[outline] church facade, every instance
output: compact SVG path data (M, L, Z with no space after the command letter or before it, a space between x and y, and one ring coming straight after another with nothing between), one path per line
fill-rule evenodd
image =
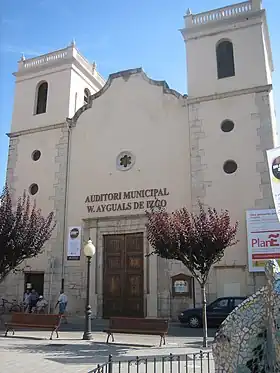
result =
M10 275L0 287L0 292L6 296L20 298L27 286L34 287L48 299L52 308L56 300L62 284L69 299L69 313L83 313L86 288L86 262L82 248L90 236L97 249L91 265L91 304L94 317L108 317L115 315L150 317L175 317L183 309L200 304L200 288L181 263L162 260L155 256L147 256L151 251L146 235L145 224L145 211L157 205L171 211L185 206L195 212L198 200L217 209L228 209L233 220L239 222L238 243L227 250L223 259L213 267L207 287L208 299L213 300L219 296L249 295L264 282L264 274L249 274L246 229L246 210L273 208L265 151L276 144L277 136L273 104L272 81L273 65L265 10L261 8L261 0L250 0L245 2L199 14L185 13L184 27L181 31L186 48L188 95L183 95L170 88L165 81L154 81L140 68L113 73L106 82L98 72L95 64L90 64L79 52L74 43L64 49L31 59L20 59L16 74L16 86L7 171L7 180L16 198L26 189L44 213L55 211L57 226L43 253L37 258L24 262L21 273ZM183 291L174 292L174 286L183 283Z

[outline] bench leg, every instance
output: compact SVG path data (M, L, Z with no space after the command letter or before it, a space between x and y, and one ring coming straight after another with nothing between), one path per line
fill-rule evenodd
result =
M15 330L12 328L7 327L5 333L5 335L3 336L7 337L8 331L11 330L12 331L12 335L13 335L15 334Z
M52 340L53 334L55 330L55 329L51 331L50 340Z
M114 337L112 333L108 333L107 336L106 344L107 343L109 343L109 339L111 335L112 338L112 342L114 342Z
M161 335L160 338L160 343L159 347L163 346L162 345L162 341L164 346L165 345L166 345L165 335Z
M53 335L54 331L56 334L56 338L59 338L58 332L57 328L55 329L53 329L50 336L50 340L52 340Z

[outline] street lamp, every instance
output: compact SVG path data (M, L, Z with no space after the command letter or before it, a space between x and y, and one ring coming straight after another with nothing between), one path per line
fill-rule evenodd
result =
M83 340L90 340L92 339L91 328L91 309L89 297L90 297L90 270L91 260L94 255L95 255L96 249L92 242L90 238L89 239L87 243L84 247L84 254L87 258L87 287L86 292L87 290L86 297L85 320L85 325L84 329Z

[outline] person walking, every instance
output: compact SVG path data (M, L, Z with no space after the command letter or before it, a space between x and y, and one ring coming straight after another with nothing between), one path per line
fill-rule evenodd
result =
M35 312L34 311L36 308L36 306L39 296L35 289L32 289L29 299L29 313Z
M55 309L59 304L59 315L64 318L65 322L66 324L67 322L67 320L65 314L66 309L68 301L67 295L65 294L63 290L61 290L60 293L58 300L56 304Z
M28 288L24 294L23 299L24 312L27 312L29 309L29 302L30 296L31 294L29 289Z

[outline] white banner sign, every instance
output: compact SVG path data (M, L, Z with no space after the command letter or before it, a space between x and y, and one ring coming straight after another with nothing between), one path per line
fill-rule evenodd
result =
M248 250L248 256L249 272L263 272L267 260L272 259L276 259L279 264L280 262L280 224L277 217L275 209L269 209L265 210L250 210L246 211L247 232Z
M267 151L267 155L268 165L270 177L272 193L275 207L279 222L280 220L280 147L279 147Z
M67 260L80 260L81 246L81 227L69 227L68 230L68 237L67 256Z

